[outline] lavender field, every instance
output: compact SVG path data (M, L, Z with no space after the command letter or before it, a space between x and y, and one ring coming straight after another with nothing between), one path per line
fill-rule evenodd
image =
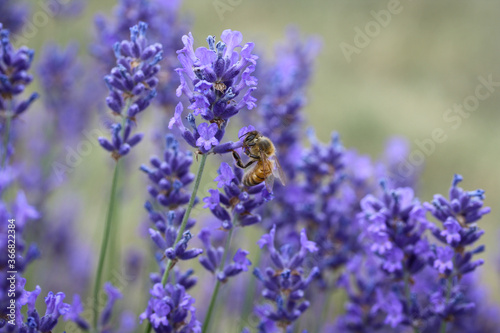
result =
M44 0L36 1L0 0L0 332L305 333L363 332L478 333L500 332L500 227L497 207L500 200L498 113L500 102L500 47L498 15L500 4L488 1L364 1L132 0Z

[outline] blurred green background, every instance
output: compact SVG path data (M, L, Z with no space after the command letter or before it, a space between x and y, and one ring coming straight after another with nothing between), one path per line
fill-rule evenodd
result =
M314 126L320 140L328 141L332 130L338 131L345 146L375 157L382 152L387 138L399 134L410 140L413 149L419 149L414 140L429 139L434 128L442 128L448 139L436 144L434 153L426 156L420 195L421 201L430 201L434 193L447 193L454 172L464 175L463 188L470 190L481 188L486 191L486 204L492 207L492 213L482 220L480 225L486 232L483 239L488 248L482 257L487 261L482 270L483 280L494 292L499 300L498 273L500 262L498 208L500 197L499 157L500 86L454 129L442 118L447 110L473 94L479 83L478 76L486 78L491 75L494 82L500 82L500 19L500 1L418 1L402 0L399 5L400 13L391 15L389 23L370 38L370 43L353 55L349 63L340 46L343 42L355 46L356 26L363 31L369 22L375 21L372 11L388 10L389 1L354 1L246 0L184 1L182 12L191 17L196 46L204 45L207 34L218 35L226 28L242 31L245 41L254 41L258 49L268 55L273 55L275 41L282 40L287 26L296 25L303 33L317 35L323 39L323 48L318 59L312 85L309 90L309 102L305 110L308 126ZM95 148L71 176L70 183L64 186L66 191L77 191L82 195L84 216L79 217L82 235L95 242L96 257L106 207L111 175L107 154ZM38 49L49 39L64 44L73 39L81 41L83 56L94 35L93 16L95 12L111 13L116 1L100 1L92 0L81 18L56 20L41 29L28 46ZM120 236L124 244L135 244L148 256L148 240L137 237L138 224L147 218L142 206L145 194L143 174L130 170L130 185L134 188L125 198L120 212L122 227ZM151 150L144 141L136 152L132 169L147 161ZM209 188L215 171L214 167L205 174L200 196ZM225 4L227 10L220 16L216 7ZM43 262L32 266L33 271ZM57 195L52 202L57 204Z

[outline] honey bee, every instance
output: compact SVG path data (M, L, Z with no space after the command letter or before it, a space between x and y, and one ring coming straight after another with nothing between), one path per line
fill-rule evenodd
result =
M284 186L287 180L276 156L276 150L271 140L254 130L249 132L244 135L242 150L250 159L249 163L244 164L239 154L235 151L232 152L234 158L237 166L243 169L246 169L253 164L255 165L245 173L243 177L243 184L246 186L254 186L264 182L269 193L271 193L274 183L274 179L278 178Z

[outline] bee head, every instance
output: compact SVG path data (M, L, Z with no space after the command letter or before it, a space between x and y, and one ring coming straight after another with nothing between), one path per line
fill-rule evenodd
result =
M254 143L256 139L257 139L261 136L259 132L255 130L253 131L251 131L245 134L244 135L244 139L243 141L245 145L248 145Z

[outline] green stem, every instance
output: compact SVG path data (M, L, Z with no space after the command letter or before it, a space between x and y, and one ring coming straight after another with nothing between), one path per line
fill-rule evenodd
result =
M207 154L201 155L201 159L197 174L194 185L193 191L190 198L187 208L180 226L178 232L174 245L178 243L182 236L186 227L197 193L201 180L207 158ZM171 270L175 264L169 259L166 264L165 271L162 278L162 285L165 286L169 276ZM151 332L152 327L149 321L145 331L146 332Z
M208 333L209 325L213 310L214 310L217 297L220 288L221 282L219 279L216 279L216 283L211 299L207 314L205 318L204 323L202 329L202 333ZM229 249L233 231L234 229L234 225L230 230L226 239L223 257L219 267L219 271L223 270Z
M109 258L113 258L111 262L106 265L106 269L103 273L104 279L108 279L111 278L113 272L118 270L121 265L122 261L120 247L121 243L120 234L120 226L117 222L120 217L120 204L122 203L123 195L124 176L121 176L117 181L116 188L115 193L116 191L112 214L112 218L110 234L112 235L109 245L108 254ZM126 165L120 162L118 173L121 174L126 171Z
M203 154L201 157L201 160L194 186L187 208L180 226L177 235L174 245L177 244L182 237L188 221L197 193L201 180L205 165L206 160L207 158L207 154ZM175 263L170 260L168 260L164 274L162 280L162 284L164 287L168 279L169 274Z
M7 160L8 150L8 145L10 136L11 118L12 117L8 116L7 115L5 123L3 143L4 149L2 157L2 168L4 168Z
M115 165L114 173L112 182L109 202L107 215L105 225L104 234L102 240L99 259L94 288L93 299L93 310L94 314L93 321L95 331L97 332L98 328L98 318L99 310L98 308L99 304L98 299L99 291L101 286L103 269L108 245L110 237L110 232L112 228L113 215L117 184L118 176L119 162L117 161Z

